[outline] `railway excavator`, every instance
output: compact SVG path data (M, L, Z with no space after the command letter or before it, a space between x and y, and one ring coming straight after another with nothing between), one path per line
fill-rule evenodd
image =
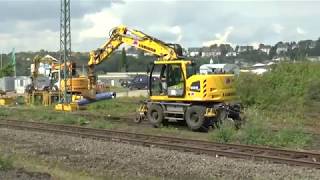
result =
M184 58L182 54L182 49L180 45L166 43L142 32L138 30L130 29L122 25L115 28L110 31L110 38L98 49L90 52L90 56L88 64L88 93L91 98L95 98L96 92L96 76L94 70L95 66L107 60L113 52L123 44L134 47L158 57L158 59L152 63L151 71L149 73L149 98L140 105L137 114L136 121L148 120L155 128L166 124L171 121L185 121L190 129L196 131L208 131L209 126L217 126L227 118L232 120L238 128L242 121L240 104L236 95L234 84L235 79L233 74L197 74L195 67L195 63Z

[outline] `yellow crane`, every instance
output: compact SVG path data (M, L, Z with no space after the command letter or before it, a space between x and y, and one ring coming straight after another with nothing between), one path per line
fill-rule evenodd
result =
M88 89L90 95L93 99L96 93L95 87L96 79L94 71L95 65L99 64L108 59L113 52L122 44L133 46L139 49L157 56L158 60L154 62L150 72L149 85L149 99L139 106L137 121L148 119L154 127L158 127L162 124L166 124L169 121L185 121L190 129L197 131L207 131L209 127L219 123L228 117L232 119L237 126L241 123L240 110L240 105L237 101L236 91L234 85L234 74L214 74L204 75L196 73L193 62L182 57L182 49L180 45L166 43L137 30L127 28L126 26L119 26L111 30L110 38L99 49L90 52L90 56L88 64L88 81L89 79Z

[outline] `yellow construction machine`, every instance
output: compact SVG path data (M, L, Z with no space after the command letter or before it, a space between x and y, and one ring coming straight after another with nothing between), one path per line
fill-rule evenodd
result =
M64 92L66 86L66 92L69 93L77 95L83 95L88 93L88 78L85 76L78 76L76 72L76 63L66 62L66 68L68 76L68 77L65 82L64 78L61 78L60 85L59 83L60 91L63 92ZM64 64L52 64L52 73L54 74L58 74L55 72L62 72L64 68Z
M140 31L128 29L126 26L119 26L111 30L110 38L97 50L90 52L90 58L88 64L88 78L89 82L88 89L92 98L94 98L96 91L96 77L94 71L94 66L104 61L122 44L128 45L152 54L158 57L158 60L153 63L150 73L149 84L149 99L143 103L139 108L136 120L138 122L147 118L155 128L170 121L185 121L190 129L197 131L207 131L209 127L220 124L224 119L228 118L233 120L237 126L241 123L240 107L234 85L234 74L211 74L207 75L197 74L193 62L182 57L182 49L180 45L176 44L169 44L148 35Z

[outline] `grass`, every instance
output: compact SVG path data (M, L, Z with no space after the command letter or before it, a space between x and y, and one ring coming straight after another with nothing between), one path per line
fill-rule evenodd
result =
M174 125L165 126L156 129L152 128L130 127L124 123L120 124L107 121L102 118L96 118L92 119L66 113L49 113L47 107L31 107L29 111L20 111L16 109L0 109L0 115L7 116L18 119L22 117L29 120L42 121L46 122L68 124L86 126L96 128L121 130L133 132L141 132L149 134L166 135L198 139L208 139L224 143L236 143L264 145L279 147L283 147L302 148L311 144L312 138L303 133L303 124L299 117L289 112L284 112L280 114L271 113L267 111L263 111L259 108L252 106L246 109L246 114L248 119L246 124L241 129L237 131L234 129L232 124L225 123L220 129L216 129L207 134L192 132L188 130L185 126L181 127ZM121 98L92 104L91 109L92 113L120 115L117 113L124 111L128 114L135 112L136 104L133 102L138 102L140 98ZM280 129L278 132L272 131L272 129ZM94 106L99 108L97 109L93 109Z
M209 139L222 143L229 143L235 140L235 136L237 132L236 131L234 128L234 126L228 123L224 124L218 129L215 129L214 132L209 134Z
M125 92L129 91L129 89L124 87L120 87L114 86L112 87L111 88L110 86L109 91L114 92Z
M90 125L90 127L94 128L103 129L112 129L116 126L115 125L109 122L101 120L96 120L98 121L93 121Z
M0 156L0 171L5 171L13 168L13 161L10 157Z
M241 74L237 80L237 89L241 99L241 101L244 105L249 107L253 106L261 110L275 114L280 116L284 113L288 112L292 115L300 118L300 121L304 120L307 121L311 118L308 114L312 114L316 112L320 115L320 110L315 108L315 104L320 104L320 92L319 88L320 82L320 63L306 62L301 62L297 63L281 63L272 67L272 70L262 75L245 74Z
M211 138L223 141L237 141L246 144L253 144L266 145L280 147L286 147L299 148L310 145L312 138L303 132L309 131L314 132L318 132L320 128L320 124L318 120L320 113L319 107L320 103L320 70L320 63L308 62L303 62L293 63L287 62L281 63L272 67L272 70L262 75L242 74L237 78L237 88L241 101L246 108L246 117L250 119L245 126L239 131L232 135L232 132L224 132L228 130L218 130L217 135L211 135ZM224 137L224 133L228 133L230 137ZM272 131L277 128L279 131Z
M26 154L18 153L14 153L16 154L12 155L12 159L14 159L14 163L13 163L15 167L23 167L26 171L35 172L43 172L47 173L51 175L53 179L83 180L98 179L104 179L109 177L103 177L98 175L92 174L83 170L81 170L73 169L57 161L48 161L32 155L31 156Z
M310 134L304 133L303 129L298 126L294 127L286 127L274 130L270 124L270 121L266 120L263 116L254 115L253 110L248 118L246 123L241 129L237 130L230 124L222 124L221 128L209 133L209 139L223 143L237 143L253 145L261 145L275 147L283 147L297 149L301 149L305 147L310 146L312 142L312 138Z
M142 176L140 175L134 176L127 177L129 176L120 172L116 175L114 173L112 169L107 169L104 171L96 171L93 169L84 169L80 167L76 167L72 166L68 163L64 163L60 161L56 160L51 160L49 161L33 154L29 154L22 152L17 152L14 154L10 155L10 160L12 160L14 167L22 167L28 172L41 172L50 174L52 179L79 180L97 180L116 179L123 180L127 179L140 180L159 180L164 178L160 178L152 176ZM0 143L0 147L2 146ZM1 168L0 171L1 174Z
M90 111L96 113L100 113L118 116L120 115L122 116L126 116L131 115L136 112L136 108L137 109L139 105L139 101L143 100L143 98L139 97L140 98L132 97L120 97L122 98L117 98L105 101L101 101L94 103L90 104L88 107L88 111Z

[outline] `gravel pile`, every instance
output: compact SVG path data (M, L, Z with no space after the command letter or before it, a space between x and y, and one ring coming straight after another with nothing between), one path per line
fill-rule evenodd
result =
M272 164L261 162L255 162L246 160L223 158L225 157L212 157L204 155L197 155L190 153L185 153L155 148L144 147L118 143L114 142L103 142L95 140L67 136L17 130L0 129L0 144L9 144L6 146L2 147L2 151L10 152L15 151L21 153L21 152L37 156L50 161L55 160L75 169L84 170L96 175L111 175L118 176L130 179L134 177L161 177L167 179L269 179L320 179L320 171L315 169L302 168L276 164Z

